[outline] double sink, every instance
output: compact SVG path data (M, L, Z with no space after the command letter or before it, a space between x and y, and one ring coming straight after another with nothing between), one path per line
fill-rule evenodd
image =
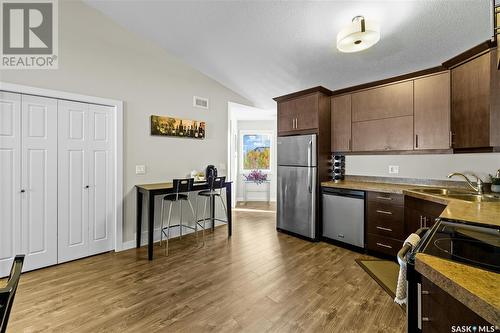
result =
M470 202L495 202L500 203L500 194L479 194L462 190L451 189L439 188L427 188L423 189L412 189L412 191L421 193L426 194L442 196L442 197L462 200Z

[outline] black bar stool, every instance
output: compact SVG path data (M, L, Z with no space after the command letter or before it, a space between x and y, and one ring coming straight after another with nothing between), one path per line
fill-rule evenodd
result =
M225 176L220 177L210 177L208 180L209 189L198 192L196 203L196 219L197 223L203 221L203 241L205 244L204 230L206 229L205 224L206 220L212 221L212 226L214 226L216 220L227 223L227 209L222 197L222 189L225 188ZM210 207L213 207L214 200L218 197L222 204L226 216L226 220L223 220L215 218L215 212L212 219L212 213L211 216L207 217L206 214L207 203L210 202ZM199 196L205 198L203 214L202 219L198 219L198 200Z
M166 255L168 255L168 249L170 234L170 228L178 226L180 231L180 238L182 238L182 229L183 227L191 229L195 231L197 242L198 236L198 225L202 226L196 219L195 211L189 199L189 192L192 191L194 180L192 177L187 179L173 179L173 188L174 192L164 196L161 208L161 228L160 247L165 234L166 238ZM182 202L187 202L195 219L195 226L184 225L183 222ZM174 203L179 203L180 209L180 219L179 224L171 225L171 220L172 208ZM165 204L169 202L168 218L166 227L164 227L164 220Z
M14 300L21 274L23 264L24 260L24 255L16 255L14 259L10 273L9 278L5 287L0 288L0 333L5 333L6 331L9 318L12 306Z

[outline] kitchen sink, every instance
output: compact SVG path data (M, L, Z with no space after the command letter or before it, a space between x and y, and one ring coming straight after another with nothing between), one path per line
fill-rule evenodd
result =
M412 189L412 191L424 193L444 196L457 195L466 195L470 194L475 195L471 192L468 192L459 190L440 188L425 188L423 189Z
M500 195L486 194L481 195L471 192L461 190L440 188L426 188L424 189L413 189L412 191L428 194L436 195L472 202L500 202Z
M476 194L450 194L445 196L447 196L447 197L473 202L500 202L500 197L498 196L487 194L480 195Z

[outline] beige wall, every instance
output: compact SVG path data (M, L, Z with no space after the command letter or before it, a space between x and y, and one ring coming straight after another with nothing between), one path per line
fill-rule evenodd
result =
M0 70L0 81L115 99L124 100L124 241L133 240L135 231L135 198L134 185L138 183L159 182L185 176L193 169L200 169L209 164L219 165L227 162L227 102L232 101L244 104L250 104L245 99L170 55L160 48L125 30L97 11L78 1L59 1L59 70ZM153 137L149 135L149 118L151 114L179 116L188 119L204 120L207 124L207 138L202 141L184 139ZM193 95L208 97L210 101L210 111L191 107ZM136 164L146 164L147 174L139 176L135 175Z
M369 155L346 156L346 174L353 175L393 177L413 178L442 180L447 179L447 175L452 172L473 172L477 174L485 180L489 181L488 174L494 174L500 167L500 153L483 153L479 154L450 154L428 155ZM388 165L399 165L399 174L388 174Z

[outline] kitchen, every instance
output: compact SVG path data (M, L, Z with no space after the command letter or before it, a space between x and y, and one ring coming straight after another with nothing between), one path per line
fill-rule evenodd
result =
M0 332L495 332L500 324L499 272L500 188L500 2L487 0L381 1L180 1L39 0L53 5L54 68L0 68ZM27 16L47 13L37 3L0 0L13 23L23 9ZM47 35L34 28L32 33L44 41ZM8 36L20 45L20 33Z
M406 305L408 332L448 332L459 326L476 326L493 331L500 319L498 304L499 268L500 196L497 185L500 173L498 157L494 154L490 159L486 153L498 151L500 143L500 107L500 69L499 52L495 42L486 41L434 67L407 74L333 91L321 86L274 98L278 106L278 185L277 230L314 241L324 241L398 262L408 283L408 289L398 303ZM410 155L416 169L430 167L419 163L432 163L436 156L464 156L465 163L449 163L443 167L429 166L438 170L454 167L435 179L423 179L419 177L398 177L399 165L388 165L388 175L363 175L348 173L358 157L377 155L386 161L401 160L400 156ZM477 163L474 152L487 161L491 178L486 182L470 171L483 167ZM367 271L379 282L387 266ZM398 285L397 275L388 284ZM400 268L394 263L390 269L396 271ZM447 180L459 178L461 182ZM381 282L383 288L392 289ZM397 298L394 291L388 293ZM405 280L401 289L406 289Z

